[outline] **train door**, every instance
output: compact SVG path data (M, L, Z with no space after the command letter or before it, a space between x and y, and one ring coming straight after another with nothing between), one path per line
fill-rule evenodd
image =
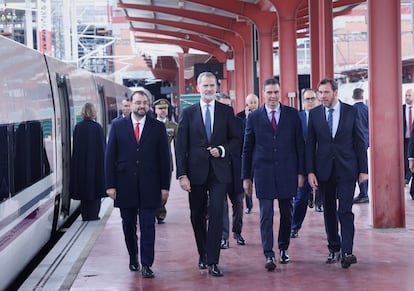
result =
M62 214L66 216L70 214L70 198L69 187L70 171L71 149L71 129L70 122L71 124L69 98L70 94L69 90L70 90L69 78L66 76L60 76L57 72L56 79L58 86L60 110L61 130L62 164L62 193L61 200L62 204L61 209Z

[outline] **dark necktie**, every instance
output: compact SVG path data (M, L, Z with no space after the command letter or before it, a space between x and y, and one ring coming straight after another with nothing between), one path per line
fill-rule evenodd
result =
M277 122L275 116L275 112L277 111L273 110L271 112L272 114L271 121L273 129L276 130L277 126Z
M408 107L409 113L409 136L411 136L412 129L413 123L412 108L412 106L410 106Z
M206 106L205 117L205 121L204 123L207 136L209 144L211 141L211 119L209 107L211 106L208 103Z
M332 137L333 135L333 113L334 109L332 108L331 107L328 111L328 118L327 120L328 126Z

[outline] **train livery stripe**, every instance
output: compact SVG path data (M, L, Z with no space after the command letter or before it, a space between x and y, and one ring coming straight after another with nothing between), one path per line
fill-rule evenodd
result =
M0 252L4 249L24 232L28 228L35 223L37 219L47 212L52 207L54 207L54 201L55 197L51 196L45 201L31 212L20 222L15 226L0 237ZM14 213L8 216L7 218L0 222L0 230L4 228L8 224L15 220L20 214L25 212L36 204L42 199L48 196L52 189L50 186L48 189L41 193L36 197L19 209Z

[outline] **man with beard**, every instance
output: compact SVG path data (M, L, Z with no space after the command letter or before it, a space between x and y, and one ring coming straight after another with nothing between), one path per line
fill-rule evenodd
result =
M202 72L197 79L197 89L201 95L200 101L183 110L178 127L176 149L177 178L183 190L189 192L190 216L199 255L199 269L209 269L209 274L213 276L223 276L222 271L218 268L223 220L223 203L227 188L227 184L232 181L230 157L230 153L240 146L241 141L232 109L228 106L215 101L217 86L217 81L215 75L209 72Z
M124 118L113 121L108 141L105 159L106 188L107 195L114 200L114 206L120 208L124 235L126 244L130 259L128 268L132 271L139 271L137 233L137 216L139 216L140 234L140 256L142 267L142 277L147 278L153 278L154 274L150 267L154 261L155 221L155 210L161 206L162 202L168 199L170 183L170 155L167 136L164 124L148 115L151 100L150 94L146 89L134 91L131 97L131 114Z

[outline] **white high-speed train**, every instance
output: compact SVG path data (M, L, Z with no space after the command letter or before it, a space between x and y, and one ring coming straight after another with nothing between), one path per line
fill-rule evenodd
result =
M131 93L129 89L93 74L49 57L6 38L0 37L0 217L0 290L5 289L58 230L74 213L79 206L78 201L71 200L69 196L69 179L72 135L75 124L80 120L80 109L86 101L95 103L98 113L97 120L108 134L111 119L117 116L122 100Z

